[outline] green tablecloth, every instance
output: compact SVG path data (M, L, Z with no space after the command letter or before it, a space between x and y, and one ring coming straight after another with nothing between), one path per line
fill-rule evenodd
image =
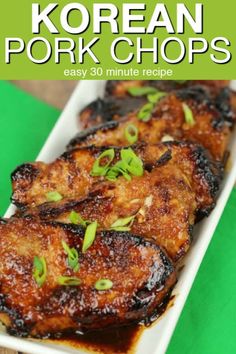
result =
M203 262L172 339L167 354L230 354L236 353L236 249L236 191L234 189ZM37 100L6 82L0 82L0 129L0 213L3 214L9 203L10 189L10 173L17 165L25 161L34 160L58 117L59 111Z

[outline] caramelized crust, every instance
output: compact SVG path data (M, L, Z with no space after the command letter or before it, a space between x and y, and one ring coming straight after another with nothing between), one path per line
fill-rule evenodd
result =
M193 141L201 144L210 151L214 159L223 161L225 155L233 121L233 115L227 103L227 91L221 92L221 99L217 100L217 104L213 104L204 90L197 88L189 88L172 93L160 100L152 114L151 118L148 122L144 122L138 119L137 111L120 120L107 123L81 132L71 141L69 148L73 147L84 146L93 144L97 146L112 145L124 146L129 144L125 136L125 130L129 124L134 124L138 129L138 140L147 142L153 144L161 141L167 135L171 137L175 140ZM195 124L191 125L186 123L183 108L183 103L187 104L193 113Z
M63 198L74 198L85 197L89 192L107 178L101 177L93 177L89 174L95 161L102 152L108 148L102 147L89 146L76 149L67 152L53 162L48 164L40 162L25 164L18 167L12 174L12 183L13 191L12 200L14 204L23 209L31 206L35 206L47 202L47 193L54 191L59 192ZM153 168L157 167L161 176L163 164L158 162L161 157L169 150L168 158L163 162L173 169L172 174L174 174L177 167L183 172L192 183L195 192L199 210L211 208L214 202L214 198L219 186L219 182L221 177L221 168L220 164L211 161L206 151L198 145L187 143L168 142L163 144L151 145L143 143L133 146L133 150L143 163L145 172L143 177L133 177L131 185L134 186L137 181L142 180L144 184L146 177ZM121 148L114 147L115 153L115 157L113 164L120 159L120 154ZM121 181L125 178L120 176L117 181ZM110 182L116 185L117 182Z
M213 95L217 95L221 90L221 89L225 88L229 86L229 81L225 80L189 80L185 81L163 80L140 80L134 81L136 80L131 81L115 80L109 80L106 85L105 92L105 96L109 97L112 96L119 97L130 96L128 90L129 88L136 87L143 87L147 86L154 87L161 91L168 92L188 87L197 86L201 85L207 87Z
M105 123L113 121L119 121L123 117L127 115L140 109L146 103L146 99L141 97L142 98L127 97L117 98L111 96L111 97L103 99L98 98L98 99L92 102L81 111L79 115L79 123L82 127L82 129L86 129Z
M0 318L5 324L9 333L19 336L26 336L41 337L58 336L67 332L84 331L139 322L148 318L154 313L158 313L166 301L176 281L176 275L171 262L158 246L130 233L110 231L97 233L94 243L85 253L81 253L84 231L82 227L55 223L40 223L31 219L13 219L2 220L0 226ZM44 257L47 265L47 273L46 280L40 288L33 277L33 260L35 256ZM75 272L68 266L66 254L62 246L62 240L79 252L80 269ZM62 276L75 277L81 279L81 284L76 286L67 286L59 285L58 277ZM98 291L93 287L98 279L109 279L114 283L110 290Z
M158 90L167 93L171 93L175 94L179 91L199 90L203 90L204 94L202 97L202 101L207 101L211 105L216 107L225 118L235 119L236 105L235 98L236 94L227 87L229 82L227 81L188 81L181 83L174 81L160 81L108 81L106 87L104 99L98 99L91 103L80 112L79 119L83 129L86 129L110 121L118 121L129 114L139 111L141 108L147 101L147 97L133 97L128 93L127 89L131 87L149 86L154 87ZM197 96L200 95L196 92L196 97L194 94L191 99L198 100Z
M196 203L195 194L191 189L187 180L184 179L182 172L177 169L175 171L175 175L169 175L170 169L164 167L161 178L158 169L145 176L145 184L142 179L136 180L134 185L132 182L127 182L123 179L117 183L113 184L108 182L104 182L85 199L80 201L72 200L64 200L54 205L50 203L43 204L38 207L27 211L24 215L35 215L44 220L55 220L67 223L70 223L70 214L72 210L78 212L86 220L97 220L101 229L110 229L112 224L120 218L125 218L129 216L133 216L134 220L131 227L131 232L142 236L147 239L151 239L157 244L165 248L169 256L175 261L179 260L188 250L191 243L192 235L192 230L195 219Z
M119 177L114 183L102 178L92 178L88 175L83 174L84 182L80 184L75 180L75 188L68 184L68 173L64 177L64 182L62 179L61 168L58 169L52 165L47 167L54 178L49 179L49 175L44 175L45 167L40 171L32 185L28 185L28 189L19 194L21 181L14 178L15 188L14 199L18 195L17 203L27 202L28 206L41 205L37 208L28 210L24 215L38 215L42 219L69 222L69 215L72 210L80 213L86 220L97 220L102 229L109 229L118 218L123 218L136 215L130 231L146 238L150 238L163 247L175 262L186 253L190 245L192 229L196 216L208 215L215 204L215 196L218 189L219 178L217 166L210 162L202 149L198 146L186 144L167 143L157 146L144 145L135 147L135 152L143 159L145 171L143 177L133 177L131 181L127 181L124 177ZM73 172L78 179L80 170L84 171L86 166L92 166L94 158L98 154L99 148L84 148L67 154L69 162L81 167ZM41 180L47 180L47 185L57 189L64 197L62 201L54 203L46 203L45 196L45 181L42 185ZM60 182L58 182L56 169L60 171ZM58 165L62 160L58 160L53 164ZM87 156L85 161L82 159Z

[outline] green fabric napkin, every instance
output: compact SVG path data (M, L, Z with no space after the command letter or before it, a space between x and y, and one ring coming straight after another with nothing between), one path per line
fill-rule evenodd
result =
M192 289L173 336L167 354L231 354L236 353L235 325L236 301L236 259L235 255L236 245L236 189L231 196L197 276ZM6 82L0 82L0 100L1 104L0 121L0 211L2 216L9 203L10 189L10 174L15 167L22 162L34 160L57 119L59 111L41 102Z
M13 85L4 81L0 81L0 215L3 215L8 205L11 192L10 179L10 174L17 166L25 161L32 161L36 158L48 135L55 123L60 112L56 109L49 106L17 88Z
M167 354L232 354L236 353L236 259L235 255L236 251L236 189L234 188L231 195L203 261L182 313L168 349Z

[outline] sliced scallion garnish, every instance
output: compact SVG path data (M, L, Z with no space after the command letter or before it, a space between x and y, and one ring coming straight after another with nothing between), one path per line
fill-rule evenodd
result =
M107 149L109 150L105 150L96 160L93 165L92 170L90 174L93 176L105 176L107 172L107 170L113 159L114 159L115 153L114 149ZM101 163L103 159L105 162L106 163L102 164Z
M135 218L135 215L133 216L122 218L117 219L111 226L112 231L113 230L120 231L130 231L132 224Z
M101 279L97 281L94 286L96 290L101 291L108 290L112 288L113 286L113 282L111 280L107 279Z
M107 179L111 181L115 181L120 174L124 176L127 180L131 180L131 176L130 175L138 176L142 176L143 174L143 165L142 161L134 152L131 148L127 148L129 149L122 149L120 153L121 159L122 160L117 161L113 166L109 166L106 168L105 175L103 170L101 175L106 177Z
M184 113L185 118L185 122L190 125L194 125L195 123L194 116L193 118L193 113L189 106L187 104L183 103L182 105Z
M122 160L120 161L119 161L112 167L109 170L106 177L108 180L115 181L119 175L123 175L125 179L127 179L129 181L132 179L125 168L125 166Z
M138 113L138 118L143 121L146 122L150 120L152 112L154 108L154 104L149 102L147 103L142 107Z
M48 192L46 195L48 201L51 202L55 202L59 201L63 199L62 195L59 192L55 191L51 191L53 192Z
M60 285L67 286L77 286L81 284L81 280L79 278L75 277L60 276L57 281L58 281L59 286Z
M162 98L166 96L167 94L164 92L158 92L154 94L149 94L147 97L149 102L155 104Z
M131 144L135 144L133 143L137 142L138 138L138 129L135 125L131 124L130 124L126 127L125 132L125 137L127 141Z
M97 228L98 224L96 220L95 222L93 222L89 225L87 226L84 237L82 249L82 251L84 254L93 243L95 239Z
M139 87L131 87L127 90L129 94L135 97L145 96L149 94L153 94L157 92L157 89L153 87L146 86L143 86Z
M83 219L80 214L74 211L71 211L70 215L69 216L69 220L70 220L72 224L78 225L79 224L85 227L91 222L87 220L85 220Z
M129 149L122 149L121 152L121 160L123 163L123 165L124 169L130 173L135 176L142 176L143 174L143 165L142 161L134 152L131 148L127 148Z
M75 272L79 270L79 258L78 251L74 248L70 248L68 244L63 240L62 241L62 245L64 249L68 256L68 263L69 265Z
M47 267L46 262L44 257L41 257L35 256L33 262L33 276L35 280L39 287L41 287L45 281L46 280L47 272Z

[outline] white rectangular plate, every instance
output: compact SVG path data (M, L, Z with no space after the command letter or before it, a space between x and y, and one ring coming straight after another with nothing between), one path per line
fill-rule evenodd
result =
M182 271L174 291L175 296L174 305L154 325L144 331L136 347L136 354L161 354L165 352L183 307L200 265L225 206L236 179L236 130L232 136L230 149L232 165L229 171L226 172L219 197L215 208L209 217L201 222L195 229L195 240L189 252L184 261L185 266ZM68 141L75 135L78 130L77 114L84 106L99 96L102 96L105 82L101 81L81 81L77 87L40 153L37 160L48 162L55 158L63 152ZM83 353L83 351L60 345L46 342L29 340L12 337L5 333L3 328L0 332L0 346L9 348L32 354L41 354L45 351L48 354L77 353ZM5 216L10 216L14 211L14 207L10 206ZM232 82L236 90L236 81Z

